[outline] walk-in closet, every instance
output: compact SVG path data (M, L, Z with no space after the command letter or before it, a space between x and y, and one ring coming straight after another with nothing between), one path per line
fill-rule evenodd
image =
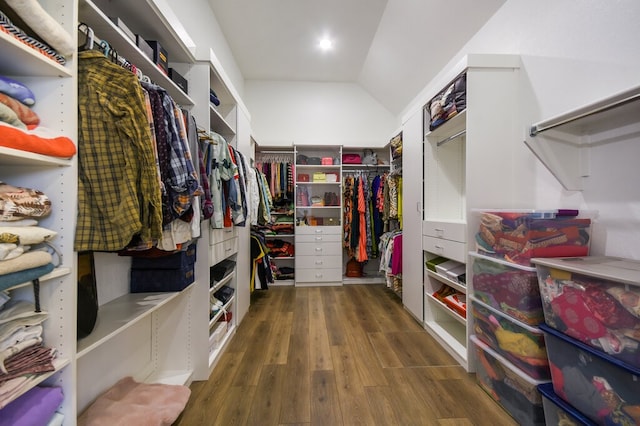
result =
M420 2L354 0L315 2L185 0L0 0L0 425L367 425L640 425L640 200L639 171L640 103L639 2L475 0Z

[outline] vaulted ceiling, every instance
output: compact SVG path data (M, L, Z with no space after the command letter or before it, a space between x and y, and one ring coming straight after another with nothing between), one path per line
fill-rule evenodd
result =
M360 85L392 113L399 114L415 96L443 67L502 5L507 0L251 0L208 0L215 14L241 72L246 80L311 81L318 82L352 82ZM321 37L327 37L335 43L331 50L323 51L317 46Z

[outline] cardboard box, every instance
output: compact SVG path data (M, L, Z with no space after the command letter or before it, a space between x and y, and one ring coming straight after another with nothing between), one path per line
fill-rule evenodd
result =
M119 17L108 17L133 43L136 43L136 37L134 33L129 29Z
M144 38L137 34L136 37L136 43L137 47L141 50L144 55L148 57L151 61L154 61L154 51Z
M169 67L168 72L169 70L169 76L174 83L186 94L188 94L188 84L187 80L174 69Z
M153 62L168 76L169 69L168 64L168 54L166 50L162 47L158 41L152 40L147 40L148 45L153 49Z

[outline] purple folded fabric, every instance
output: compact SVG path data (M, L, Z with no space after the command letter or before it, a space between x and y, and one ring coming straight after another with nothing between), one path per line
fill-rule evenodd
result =
M61 387L34 387L14 401L3 408L0 417L0 426L30 426L47 425L49 421L53 416L63 400L63 395Z

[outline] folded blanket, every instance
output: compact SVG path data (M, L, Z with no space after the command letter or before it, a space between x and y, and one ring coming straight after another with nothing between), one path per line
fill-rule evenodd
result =
M153 384L138 383L131 377L125 377L100 396L79 416L77 424L81 426L86 425L133 425L142 426L171 425L178 417L187 403L191 392L188 387L179 385Z
M9 125L25 130L28 128L19 118L16 112L8 106L4 104L0 103L0 121Z
M23 271L52 263L52 255L46 251L33 251L27 252L13 259L0 261L0 276L11 273Z
M0 220L5 221L16 221L28 218L36 218L44 217L50 214L51 210L51 202L46 194L39 190L30 188L13 186L0 180Z
M16 113L19 120L27 126L27 127L32 128L36 127L40 122L39 116L30 108L24 104L12 97L3 93L0 93L0 102L8 107Z
M34 130L22 130L0 122L0 146L61 158L69 158L76 154L76 148L72 140L64 136L51 137L47 136L38 136L43 134L41 126Z
M33 388L5 407L2 411L2 415L0 419L0 426L10 425L14 426L45 425L50 420L63 400L63 395L62 388L58 387L38 387Z
M0 275L0 292L16 285L32 281L50 272L55 268L52 262L45 265L27 269L21 271Z
M5 243L11 243L25 245L30 245L39 244L47 241L51 241L57 234L57 232L46 228L36 226L26 227L14 227L6 226L0 228L0 242Z

